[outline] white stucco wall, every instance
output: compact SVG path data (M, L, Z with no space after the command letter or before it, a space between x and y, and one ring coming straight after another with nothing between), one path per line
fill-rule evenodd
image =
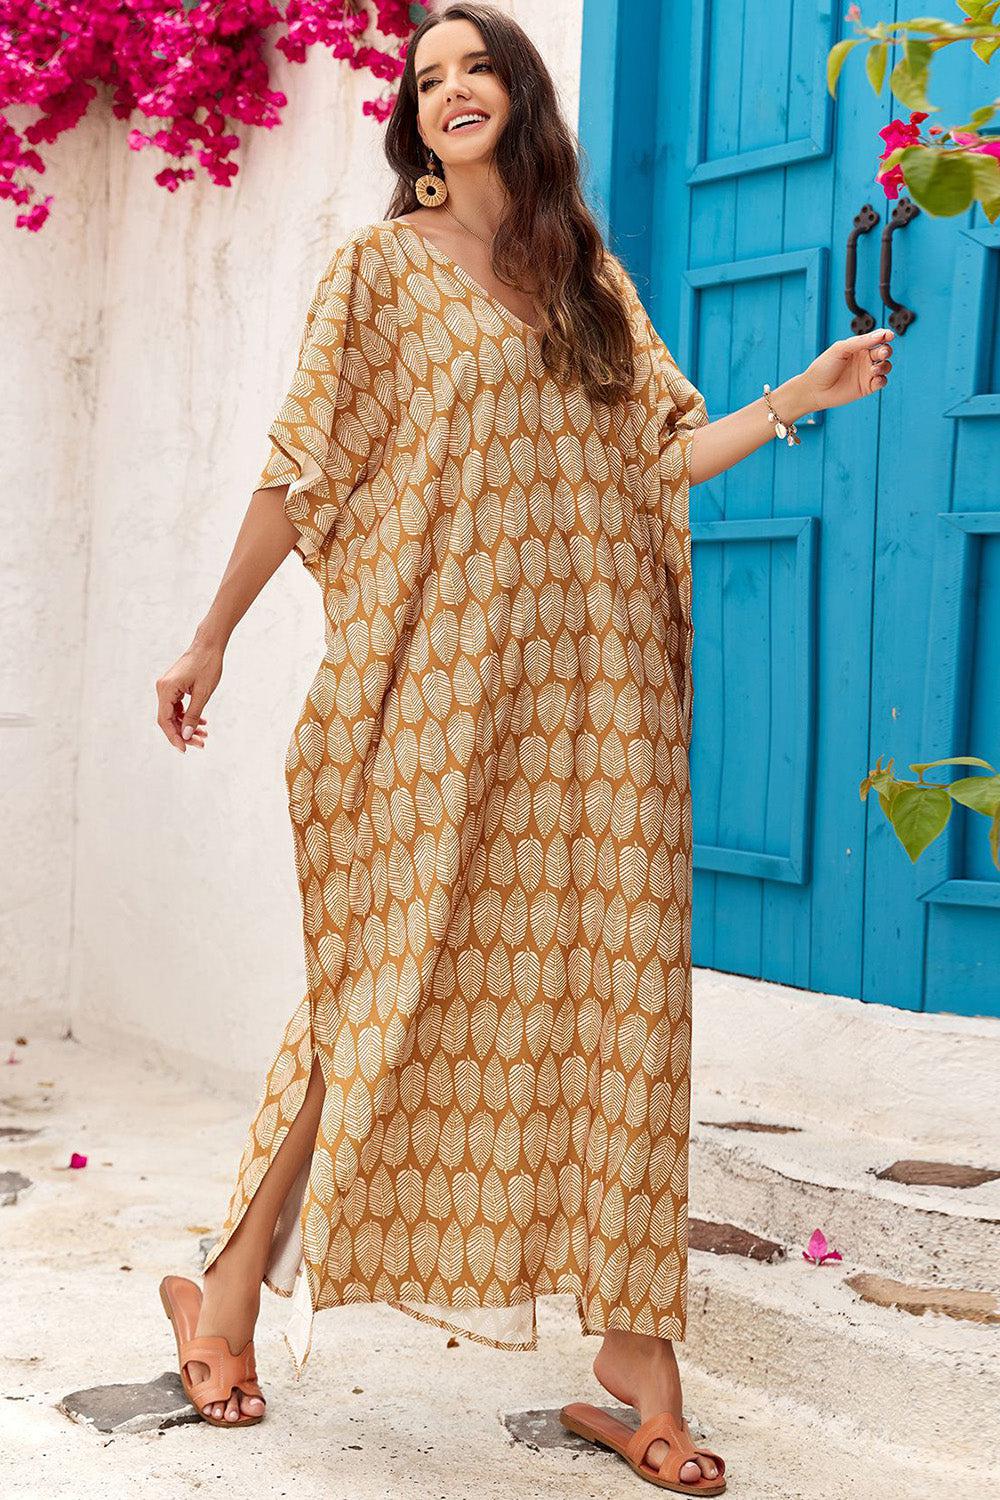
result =
M76 771L80 747L79 716L92 485L89 445L96 406L102 310L100 292L106 233L108 134L106 120L96 116L78 125L68 151L60 152L40 182L42 192L55 195L59 223L38 234L14 228L15 208L0 204L0 449L2 456L0 586L0 997L21 1016L66 1020L72 923ZM36 111L10 110L11 123L23 128Z
M374 84L317 49L303 67L274 54L272 84L289 95L280 129L243 132L239 174L228 191L199 180L170 195L151 181L161 162L125 148L125 129L103 100L87 126L58 143L57 216L38 237L4 229L2 298L9 357L4 361L2 422L9 483L5 487L4 690L0 713L31 715L31 724L0 729L13 856L0 879L3 1009L40 1026L67 1023L88 1041L104 1036L236 1082L260 1071L305 988L301 919L283 772L285 748L323 647L321 594L294 552L267 586L231 639L222 680L207 708L208 747L182 755L170 747L155 722L155 678L185 649L217 586L266 452L266 429L288 382L308 300L333 246L357 224L384 217L391 185L378 126L360 111ZM542 8L523 1L509 6L551 67L572 129L577 121L582 0Z

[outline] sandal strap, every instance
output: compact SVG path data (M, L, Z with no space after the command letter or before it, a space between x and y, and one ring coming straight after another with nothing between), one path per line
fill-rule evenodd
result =
M210 1373L198 1381L188 1381L189 1393L197 1405L202 1406L213 1402L227 1400L237 1385L245 1395L263 1397L256 1375L254 1346L252 1339L239 1354L233 1354L228 1342L220 1335L195 1337L184 1343L181 1363L182 1371L189 1361L205 1363Z
M668 1452L656 1472L658 1477L679 1483L685 1483L680 1477L680 1470L686 1462L693 1461L697 1452L707 1455L707 1450L695 1448L691 1440L690 1432L685 1419L680 1425L668 1411L649 1418L639 1426L626 1447L627 1457L637 1466L643 1467L646 1453L652 1442L660 1438L668 1443ZM713 1454L709 1455L718 1466L720 1475L723 1471L721 1460ZM697 1485L697 1481L692 1481L692 1489ZM652 1465L644 1466L652 1472Z

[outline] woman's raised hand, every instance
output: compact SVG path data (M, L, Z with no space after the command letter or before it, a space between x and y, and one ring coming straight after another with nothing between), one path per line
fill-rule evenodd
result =
M223 651L217 648L193 644L156 683L158 706L157 722L170 742L183 752L190 746L203 747L207 733L201 711L214 691L222 675ZM186 710L181 706L185 695L190 695Z
M808 410L826 409L850 403L885 387L890 372L893 334L892 330L881 328L867 333L836 341L820 354L801 375L805 401L813 398Z

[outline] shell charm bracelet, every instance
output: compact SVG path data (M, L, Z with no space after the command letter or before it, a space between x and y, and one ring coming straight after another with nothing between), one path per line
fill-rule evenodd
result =
M787 424L779 418L770 401L770 386L765 383L763 387L763 394L767 405L769 409L768 420L774 423L774 433L776 438L785 438L790 446L800 443L795 423Z

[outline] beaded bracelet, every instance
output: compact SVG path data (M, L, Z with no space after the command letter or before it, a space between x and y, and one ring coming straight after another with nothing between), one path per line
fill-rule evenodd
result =
M770 386L765 383L763 387L763 394L769 409L768 420L775 424L775 437L780 438L785 438L790 446L801 443L798 436L795 423L787 424L782 421L774 410L770 400Z

